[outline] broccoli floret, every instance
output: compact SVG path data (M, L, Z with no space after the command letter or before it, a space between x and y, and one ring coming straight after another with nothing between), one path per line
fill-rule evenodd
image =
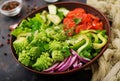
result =
M21 54L20 52L18 59L20 62L26 66L30 66L29 65L31 61L31 59L29 55L24 51L23 50Z
M53 65L54 62L52 58L50 58L48 53L44 53L39 57L41 58L37 58L37 60L32 66L33 68L39 71L45 70L46 69L52 65Z
M63 53L61 51L57 50L53 50L52 53L52 57L55 62L58 61L63 61L64 59Z
M13 46L16 52L16 54L17 54L21 53L24 49L25 50L28 45L27 39L24 37L19 37L18 39L13 42Z

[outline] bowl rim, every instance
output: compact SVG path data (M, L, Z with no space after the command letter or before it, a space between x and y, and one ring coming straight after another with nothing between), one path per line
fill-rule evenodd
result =
M12 40L11 43L10 41L11 46L12 54L15 59L17 62L18 63L24 67L24 68L28 69L28 70L38 74L51 75L56 75L69 74L79 71L80 71L94 63L99 57L100 59L100 56L102 56L104 51L107 49L108 44L110 41L110 24L107 18L102 12L95 8L87 4L80 2L71 1L67 2L68 1L64 2L59 2L53 3L54 5L67 4L76 4L88 7L91 9L92 9L96 11L101 15L102 15L104 19L107 23L108 31L107 30L108 34L108 39L106 45L102 48L100 53L97 53L99 54L90 61L79 68L70 70L70 71L56 72L55 73L41 72L28 67L19 62L14 53L13 52ZM26 16L22 18L23 19L18 23L20 24L22 20L28 18L29 17L42 9L46 8L48 6L46 5L44 6L43 6L39 8L33 12L32 12ZM15 36L11 36L11 41L13 38Z

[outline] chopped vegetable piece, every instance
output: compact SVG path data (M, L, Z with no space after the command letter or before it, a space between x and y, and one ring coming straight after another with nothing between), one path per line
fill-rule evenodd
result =
M48 5L49 14L56 14L57 12L57 7L55 5L49 4L51 5Z
M47 16L48 20L49 20L56 25L58 25L61 21L60 17L58 15L52 14L48 14Z

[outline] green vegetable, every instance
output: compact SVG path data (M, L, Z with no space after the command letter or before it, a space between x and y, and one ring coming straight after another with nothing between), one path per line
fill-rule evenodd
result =
M50 27L46 29L47 36L52 39L55 40L60 41L58 40L63 41L65 40L67 36L65 34L64 30L62 29L63 25L57 25L59 26Z
M67 15L69 12L69 10L65 8L60 8L59 7L58 12L62 12L64 16L68 16Z
M81 19L77 18L75 18L73 19L76 24L79 24L81 21Z
M26 49L26 46L28 46L28 43L26 38L24 37L19 37L18 39L13 42L13 47L15 48L16 54L18 54L22 52L22 51Z
M85 43L85 40L84 39L76 43L72 46L69 47L73 49L76 50L80 47Z
M39 47L31 47L29 51L27 53L29 54L27 55L31 57L30 58L31 60L35 60L36 58L40 56L41 52Z
M99 31L97 30L89 29L91 30L84 30L80 31L80 34L92 33L97 33Z
M97 34L98 38L103 42L99 43L93 43L94 50L95 49L99 49L103 47L107 42L106 36L107 37L105 32L107 31L101 31L101 32Z
M69 45L62 44L64 45L62 49L61 50L63 54L64 58L66 58L71 55L70 50L68 46Z
M63 12L58 12L57 14L60 18L61 19L65 18L64 17L64 16Z
M45 70L46 69L52 65L53 65L54 62L52 58L50 58L48 53L44 53L39 57L41 58L37 58L37 60L32 66L33 68L39 71Z
M10 33L12 34L12 35L16 37L20 35L21 34L27 35L27 34L31 32L31 29L28 28L18 27Z
M97 35L93 33L91 33L92 36L94 40L93 42L95 43L99 42L99 39Z
M59 61L63 61L64 59L64 57L62 51L57 50L53 50L52 53L52 57L55 62Z
M47 16L48 20L49 20L56 25L57 25L62 21L58 15L52 14L48 14Z
M39 57L41 52L40 53L39 47L30 47L29 46L30 50L29 49L23 50L20 54L19 52L18 59L19 61L26 66L29 66L33 64L35 60Z
M85 50L80 53L78 54L82 57L83 57L87 58L92 59L93 57L89 51L87 50Z
M56 14L57 12L57 7L54 5L50 4L49 6L48 4L48 8L49 14Z
M49 49L52 50L58 50L62 48L62 43L58 41L54 40L55 41L51 41L49 44Z
M84 49L87 47L89 47L91 42L90 41L89 37L85 36L87 35L82 35L81 38L85 39L85 44L80 47L77 51L79 53Z
M103 30L98 30L100 31L96 30L84 30L79 33L80 34L75 35L68 40L70 41L66 41L72 45L69 47L75 50L77 50L77 53L82 57L88 58L91 59L95 57L100 51L101 48L106 44L107 40L107 36L105 31Z
M23 64L26 66L29 66L31 62L31 59L29 55L24 51L21 51L23 52L19 54L18 60Z

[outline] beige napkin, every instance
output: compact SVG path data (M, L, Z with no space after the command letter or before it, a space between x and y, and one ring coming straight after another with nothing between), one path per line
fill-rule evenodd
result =
M87 0L87 4L88 4L95 7L106 15L111 23L111 42L110 42L108 47L106 51L103 54L97 61L98 62L94 63L91 67L93 73L92 80L90 81L120 81L120 0Z

